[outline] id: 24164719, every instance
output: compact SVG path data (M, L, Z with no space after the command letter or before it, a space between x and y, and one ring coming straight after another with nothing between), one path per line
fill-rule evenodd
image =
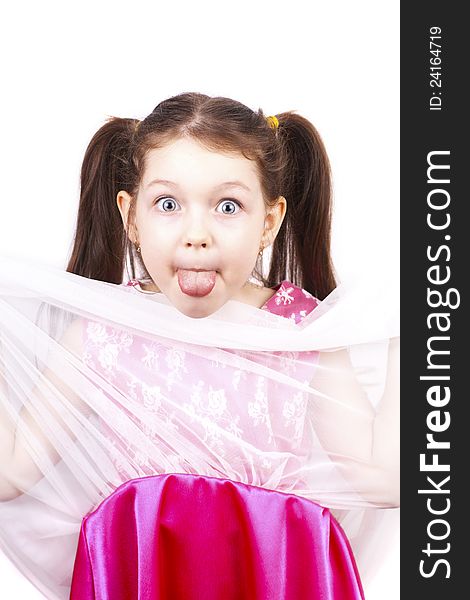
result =
M441 54L442 50L441 43L441 27L434 26L429 29L430 34L429 43L430 59L429 57L430 67L430 77L429 84L433 91L429 101L429 110L442 110L442 82L441 78L442 72L441 62L442 64Z

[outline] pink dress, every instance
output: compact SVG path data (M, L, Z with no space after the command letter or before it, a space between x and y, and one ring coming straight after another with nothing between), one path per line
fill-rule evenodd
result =
M270 479L276 470L275 459L261 462L248 472L243 457L233 456L220 432L225 431L275 455L284 449L295 448L299 457L308 450L303 428L307 399L301 394L285 398L263 378L244 382L243 373L232 368L207 370L207 362L197 356L88 321L84 340L84 361L113 384L143 404L149 415L156 414L169 427L187 427L223 460L229 461L234 477L213 477L189 471L175 454L172 471L144 455L132 457L145 477L129 478L82 521L71 589L71 600L147 600L286 599L349 600L363 598L362 586L348 540L329 510L312 501L288 492L303 482L280 482L275 486ZM299 323L319 304L312 295L286 280L276 287L276 293L261 308ZM193 376L192 392L185 405L185 421L176 418L161 400L163 386L177 395L179 384ZM251 359L289 373L288 352L255 353ZM300 381L310 381L318 354L310 351L300 369L290 374ZM250 352L226 350L248 358ZM116 448L124 442L115 439ZM224 391L228 389L233 391L229 397ZM206 374L200 371L206 363Z

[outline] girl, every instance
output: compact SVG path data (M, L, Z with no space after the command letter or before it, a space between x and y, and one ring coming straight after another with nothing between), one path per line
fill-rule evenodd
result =
M376 509L397 506L397 420L395 332L374 297L367 303L356 290L337 289L330 257L331 186L327 155L316 130L305 118L290 112L268 118L233 100L188 93L161 102L145 120L111 118L94 136L84 157L76 235L67 274L33 268L20 278L12 261L2 262L2 406L1 540L6 553L49 598L119 598L176 597L187 598L361 598L363 590L348 540L327 507L345 524L359 558L374 546L371 524L381 513Z
M136 258L146 280L163 286L162 292L178 307L203 304L202 312L207 316L234 295L252 304L254 298L248 289L241 291L263 250L273 243L269 274L267 278L260 277L264 287L275 285L285 276L322 300L336 285L330 257L331 184L327 155L317 132L307 120L293 113L287 113L266 120L261 110L257 113L237 102L195 94L183 94L163 102L142 122L132 119L113 119L98 131L87 150L82 170L82 189L75 243L67 270L87 277L117 283L121 282L124 257L131 241L138 253L131 252L132 270ZM174 271L178 261L195 265L198 261L236 271L220 272L215 291L201 303L174 294L175 284L161 279L171 263ZM212 206L216 228L214 247L207 247L208 240L199 240L198 236L213 234L202 229L201 216L183 208L177 210L178 196L188 198L189 193L196 198L194 212L200 212L201 199L229 197L223 208ZM157 182L159 171L178 175L178 181ZM178 236L185 235L188 249L175 248ZM177 197L162 205L163 192ZM182 216L170 217L159 217L163 213L177 213ZM218 189L210 189L211 180L220 184ZM283 195L291 199L285 221L287 203ZM161 231L171 230L167 239ZM234 185L238 173L242 181ZM187 230L187 219L194 230ZM121 217L127 230L122 230ZM224 291L218 288L225 282Z

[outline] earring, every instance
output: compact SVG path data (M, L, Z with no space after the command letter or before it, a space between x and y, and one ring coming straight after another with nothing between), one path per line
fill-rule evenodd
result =
M134 243L135 248L137 253L140 253L141 252L141 248L137 241L137 239Z

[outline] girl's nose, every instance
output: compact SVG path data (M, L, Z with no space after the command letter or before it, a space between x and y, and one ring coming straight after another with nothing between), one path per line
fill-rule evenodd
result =
M190 247L199 247L199 246L204 248L208 245L207 242L198 240L191 239L186 242L186 245Z
M211 243L211 237L207 223L204 222L203 219L194 219L188 226L184 234L185 245L189 246L200 247L208 247Z

